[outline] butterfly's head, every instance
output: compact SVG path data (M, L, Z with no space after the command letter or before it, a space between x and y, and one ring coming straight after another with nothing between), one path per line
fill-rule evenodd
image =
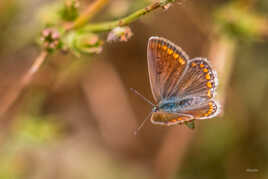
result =
M154 106L152 109L152 112L156 112L159 111L159 107L158 106Z

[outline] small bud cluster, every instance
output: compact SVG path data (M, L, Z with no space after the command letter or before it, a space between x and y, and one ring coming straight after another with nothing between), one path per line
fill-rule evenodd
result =
M81 53L88 54L98 54L102 51L102 47L103 43L96 34L90 33L72 33L74 34L70 35L69 39L67 42L69 48L75 55L80 56Z
M48 51L52 51L58 48L59 48L60 44L60 36L59 32L55 29L49 28L47 28L42 31L41 40L44 50L45 48Z
M80 39L80 44L79 44L81 47L81 51L85 53L94 53L99 54L102 50L102 43L97 35L91 34L92 35L87 35L81 38Z

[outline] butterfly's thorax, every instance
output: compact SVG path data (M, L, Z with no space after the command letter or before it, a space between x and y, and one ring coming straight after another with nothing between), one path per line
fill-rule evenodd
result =
M176 97L173 97L175 98L171 98L166 100L165 99L161 101L160 102L158 106L159 106L159 110L161 111L170 112L179 112L183 109L187 108L187 107L191 106L191 105L193 102L194 101L193 98L188 98L184 99Z

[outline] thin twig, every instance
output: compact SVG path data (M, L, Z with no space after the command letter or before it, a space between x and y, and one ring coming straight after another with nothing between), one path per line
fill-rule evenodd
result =
M34 63L32 64L30 68L21 79L17 84L17 85L13 87L14 88L10 90L8 95L6 95L2 100L1 99L2 103L0 110L0 118L6 112L17 98L19 95L22 89L30 83L35 73L39 70L41 65L42 65L46 58L48 54L46 51L42 51L39 56L35 59Z
M22 87L28 84L32 79L34 75L39 69L41 65L42 65L46 58L48 54L48 52L46 51L42 51L38 57L36 59L30 68L24 76L21 81L21 85L19 86L23 86Z
M108 0L96 0L94 3L89 6L88 7L73 23L68 27L67 26L67 30L78 28L84 25L90 21L96 14L98 12L110 1Z
M147 14L156 9L160 7L162 7L174 1L167 0L163 1L164 0L155 2L144 8L136 11L128 16L118 20L108 22L104 22L100 23L92 24L85 25L81 30L85 32L99 32L108 31L118 26L125 26L135 21L140 17Z

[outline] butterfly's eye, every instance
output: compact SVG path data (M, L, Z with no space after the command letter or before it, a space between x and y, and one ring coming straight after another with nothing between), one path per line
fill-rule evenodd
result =
M153 112L157 112L159 109L159 107L158 106L154 106L152 110Z

